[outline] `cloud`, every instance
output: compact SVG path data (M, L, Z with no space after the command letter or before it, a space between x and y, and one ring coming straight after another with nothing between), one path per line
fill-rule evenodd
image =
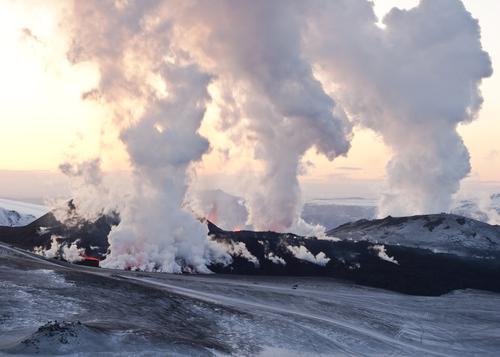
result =
M383 18L384 30L377 26L372 4L365 1L340 1L318 2L313 6L305 6L305 11L310 10L308 45L308 53L318 65L319 71L340 89L335 93L355 122L380 134L387 145L392 148L394 155L387 166L388 182L387 192L380 203L380 215L403 215L446 211L453 195L458 190L460 182L470 172L469 153L456 129L457 125L474 119L482 103L479 87L482 79L490 76L492 72L490 57L481 47L479 25L459 0L421 0L418 6L408 10L393 9Z
M33 41L41 44L43 43L32 31L32 30L26 27L21 29L22 38L26 40Z
M312 148L330 160L348 154L354 125L360 125L378 132L395 154L387 165L388 189L380 204L380 214L414 214L446 210L462 179L470 172L469 153L456 129L457 124L474 120L482 102L479 84L492 73L490 57L481 47L479 26L459 0L422 0L417 7L408 10L392 9L384 19L384 30L378 26L372 2L364 0L300 1L233 0L199 1L123 1L88 0L74 3L68 59L73 63L93 62L101 73L96 88L82 95L86 99L98 99L111 115L106 129L117 130L126 149L132 170L133 189L122 195L121 224L110 233L111 252L104 264L111 267L169 271L206 271L206 264L215 254L206 239L207 229L185 207L186 195L194 180L197 165L210 150L210 142L198 132L209 108L221 116L215 127L229 136L233 144L252 151L258 166L250 176L244 167L240 175L246 182L244 194L249 223L256 229L321 234L320 227L312 227L300 219L302 199L298 177L308 164L302 162L306 152ZM61 167L70 177L88 177L88 185L100 184L90 169L66 164ZM328 258L298 249L297 254L324 264ZM344 174L360 168L343 166L339 171ZM214 103L211 93L218 93Z
M349 171L359 171L363 169L360 167L343 166L335 168L338 170Z

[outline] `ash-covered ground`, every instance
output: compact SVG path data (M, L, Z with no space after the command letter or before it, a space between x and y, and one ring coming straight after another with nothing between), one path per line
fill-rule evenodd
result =
M225 355L300 356L323 355L405 355L496 356L500 350L500 294L471 290L456 291L439 297L411 296L342 282L329 278L220 275L176 275L160 273L128 272L85 267L49 260L0 244L0 350L3 355L67 355L94 356L98 353L111 356L182 355L196 356Z

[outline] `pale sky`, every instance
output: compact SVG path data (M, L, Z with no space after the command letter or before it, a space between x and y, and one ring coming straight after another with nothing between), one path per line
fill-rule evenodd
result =
M0 170L44 170L55 171L60 163L71 157L90 158L102 153L105 170L125 169L127 165L123 149L111 139L115 133L103 132L102 119L106 114L97 102L81 101L81 94L93 88L100 77L95 68L89 64L72 65L64 58L68 40L61 31L59 25L64 13L63 2L55 1L33 2L17 2L0 0L0 42L3 48L0 58L0 159ZM471 154L472 168L470 179L481 181L500 181L500 146L498 138L500 131L500 74L496 72L500 65L500 25L498 21L500 14L500 0L465 0L465 6L479 20L482 30L482 45L492 58L494 74L482 83L484 103L477 120L470 124L461 126L459 130ZM355 179L380 179L384 177L386 164L391 155L390 151L374 133L357 128L349 156L336 159L333 163L310 152L304 160L312 162L302 180L328 180L334 177L347 177ZM418 0L375 0L377 16L382 16L393 6L410 7L416 4ZM220 170L221 152L213 151L205 160L198 174L209 175ZM201 130L214 143L222 139L210 126L209 114ZM235 172L247 162L243 158L251 153L241 152L242 160L223 164L228 173Z

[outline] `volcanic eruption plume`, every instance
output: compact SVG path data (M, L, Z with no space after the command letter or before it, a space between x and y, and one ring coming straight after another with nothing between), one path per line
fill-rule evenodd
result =
M221 112L232 112L233 120L222 121L220 131L230 131L235 145L252 145L255 159L263 163L263 169L244 194L250 222L254 229L288 230L304 233L309 228L300 218L301 194L297 176L304 153L312 147L331 160L348 152L353 124L374 129L393 150L394 155L388 166L388 191L381 201L380 214L401 214L424 213L446 210L461 181L470 171L469 154L456 130L458 124L472 120L480 107L482 100L478 87L482 79L492 74L489 56L481 48L479 26L459 0L422 0L418 6L409 10L393 9L379 25L371 2L366 0L268 1L261 0L167 1L75 1L70 59L74 62L90 61L98 65L101 77L97 88L84 97L100 100L112 113L113 125L118 127L133 169L134 189L121 212L122 223L111 234L111 253L105 262L108 266L179 271L186 269L205 271L206 264L216 253L206 241L207 229L182 208L193 167L209 149L209 142L197 132L211 102L210 93L223 93L227 101L218 103Z
M378 27L372 4L362 0L339 0L335 1L314 2L314 6L307 6L304 11L309 11L308 53L320 66L324 76L336 84L341 101L356 122L377 132L395 153L387 167L388 191L381 200L379 214L404 215L448 211L453 194L458 190L460 182L470 171L469 154L456 130L458 124L473 120L483 100L478 87L482 79L491 75L492 71L489 56L481 47L479 25L459 0L421 0L418 6L409 10L392 9L383 20L383 28Z
M197 2L182 20L186 28L200 27L193 45L206 57L207 70L216 72L221 84L230 87L238 106L238 116L246 119L245 134L253 132L256 158L264 162L264 171L245 197L249 208L249 221L255 228L277 230L298 229L300 205L300 189L297 178L300 161L305 151L312 147L330 159L346 153L349 148L350 126L343 109L349 114L353 123L369 128L380 134L395 154L387 165L388 187L379 205L379 215L394 214L401 215L447 211L453 194L458 190L460 182L470 171L469 154L456 130L457 125L473 119L482 102L479 86L482 79L492 74L489 56L481 47L479 25L459 0L422 0L418 6L409 10L394 9L384 18L382 28L374 12L372 3L365 0L301 1L221 1L209 3ZM323 84L333 89L326 93Z
M249 222L255 229L281 231L299 227L300 213L300 188L297 177L301 158L308 149L313 147L331 160L340 155L346 154L349 148L351 127L346 117L331 97L326 94L320 82L314 77L311 64L303 57L300 8L294 1L224 1L207 2L200 1L186 16L187 26L198 26L204 29L194 43L211 61L211 70L216 72L222 83L236 89L241 117L248 119L244 133L253 133L255 158L263 162L264 170L247 194L246 199L249 211Z
M191 164L199 160L208 149L208 141L197 133L209 99L207 86L212 78L189 60L189 55L174 48L170 41L170 37L173 25L165 14L165 4L156 1L116 2L94 1L75 2L74 40L69 56L74 61L91 60L99 66L101 77L97 91L100 98L112 110L114 123L120 127L120 139L125 144L133 170L134 190L120 213L122 223L110 233L110 254L102 265L112 267L177 272L187 269L206 272L206 258L208 253L206 243L207 228L187 212L181 209L189 177L188 172Z

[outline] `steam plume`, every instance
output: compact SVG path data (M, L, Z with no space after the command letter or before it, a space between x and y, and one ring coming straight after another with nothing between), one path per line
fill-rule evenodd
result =
M202 2L188 14L189 26L202 26L207 31L196 44L213 63L212 69L225 83L236 89L241 117L249 119L245 131L253 133L256 158L264 163L264 169L247 198L249 209L249 221L256 229L287 230L293 225L297 226L300 214L300 189L297 177L301 158L308 149L312 147L332 160L339 155L345 154L349 150L350 125L340 109L336 109L334 100L326 94L321 84L313 75L311 65L303 56L299 7L294 2L282 1L224 1Z
M319 63L326 74L338 87L342 101L357 122L380 133L385 141L395 152L387 167L389 189L379 207L381 215L394 214L403 215L445 211L449 209L452 196L458 189L460 182L470 171L469 154L456 130L457 125L472 120L480 107L482 100L478 87L482 79L491 75L492 71L488 54L481 49L479 25L459 0L422 0L418 6L407 11L394 8L384 19L384 29L377 27L372 5L362 0L315 3L310 24L310 54Z
M101 77L98 90L102 99L111 108L114 123L120 127L121 133L120 138L126 146L134 176L134 190L120 213L122 222L110 235L110 253L102 265L110 267L177 272L183 270L206 271L207 248L206 243L207 228L188 213L181 209L189 177L190 165L199 160L208 149L208 141L197 133L209 99L207 86L212 78L191 61L187 53L175 50L170 40L173 25L165 14L165 4L154 1L117 2L99 1L75 2L75 18L74 40L70 57L74 61L91 60L99 66Z
M469 154L456 130L457 125L472 120L480 107L482 100L478 87L481 80L492 73L488 55L481 48L479 26L459 0L422 0L416 8L406 11L394 9L384 18L384 29L378 26L372 3L366 0L292 1L237 0L191 1L99 1L75 1L73 41L68 57L74 62L91 61L97 64L102 75L97 89L84 94L85 98L101 100L108 108L129 155L134 177L134 189L121 212L122 223L111 234L111 253L104 264L115 267L171 271L191 270L206 271L206 264L217 253L207 244L205 227L182 209L193 166L209 150L209 143L197 133L210 101L209 84L230 100L221 104L221 112L232 113L232 120L223 121L227 130L239 127L241 137L254 146L255 158L263 163L264 169L247 194L249 221L255 229L290 230L310 229L300 219L300 189L297 177L303 154L312 147L331 160L348 152L351 133L349 115L353 122L375 130L395 152L388 166L389 190L381 202L380 214L407 214L446 210L461 181L470 171ZM65 165L65 170L73 176L80 173Z

